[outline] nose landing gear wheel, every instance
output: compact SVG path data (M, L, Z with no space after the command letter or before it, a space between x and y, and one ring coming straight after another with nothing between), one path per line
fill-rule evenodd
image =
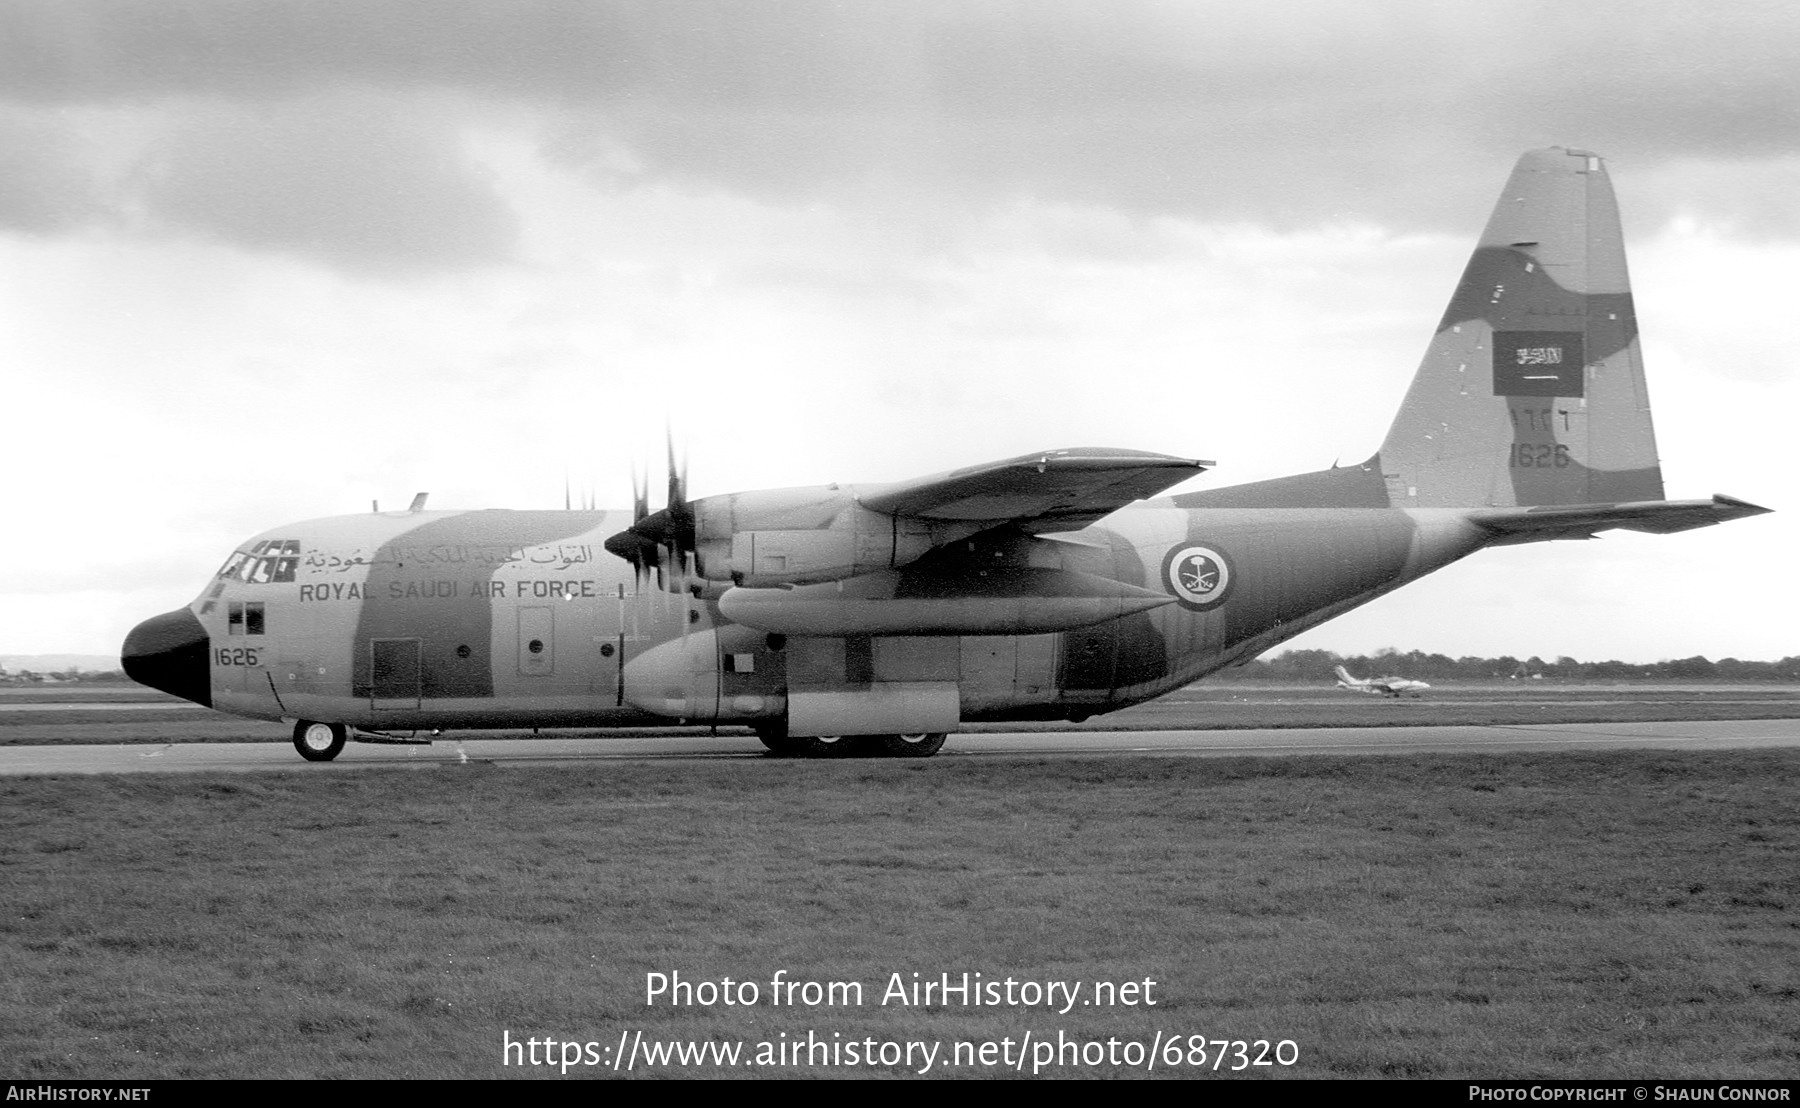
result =
M347 728L342 724L331 724L302 720L296 723L294 731L294 745L299 754L308 761L323 762L332 760L341 752L347 740Z
M894 735L885 735L878 738L879 749L888 756L920 758L932 756L942 747L947 737L946 733L910 733Z

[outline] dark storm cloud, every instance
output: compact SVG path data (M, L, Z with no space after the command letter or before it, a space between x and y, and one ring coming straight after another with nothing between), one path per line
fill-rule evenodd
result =
M517 235L516 217L465 162L456 133L387 102L356 95L294 101L254 109L218 108L199 112L147 151L129 182L152 226L186 230L253 249L307 256L350 271L401 274L452 268L508 258Z
M544 112L550 156L612 187L665 180L778 200L887 193L977 205L1021 196L1163 213L1297 225L1344 217L1462 231L1486 205L1494 177L1520 148L1557 143L1593 148L1641 171L1670 160L1712 157L1758 160L1794 153L1800 137L1800 96L1791 73L1800 9L1765 2L1717 5L1698 18L1690 5L1610 3L1297 5L1053 3L658 3L327 0L197 0L140 4L48 0L0 8L0 96L37 104L280 99L340 86L454 91ZM1777 225L1792 209L1773 205Z

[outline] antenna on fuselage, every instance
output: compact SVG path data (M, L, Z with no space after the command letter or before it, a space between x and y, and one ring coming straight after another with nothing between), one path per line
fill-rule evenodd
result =
M416 494L409 507L408 511L414 513L420 512L424 509L429 493L423 491Z

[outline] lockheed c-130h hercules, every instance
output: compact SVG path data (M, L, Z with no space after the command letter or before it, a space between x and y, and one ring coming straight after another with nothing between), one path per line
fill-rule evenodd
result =
M652 514L641 491L634 511L409 511L330 518L281 526L244 542L191 605L140 623L124 642L123 665L134 680L231 714L293 722L296 747L308 760L332 759L355 732L707 723L750 726L777 753L818 754L871 745L896 755L929 756L965 721L1080 720L1168 693L1488 546L1588 537L1611 528L1666 534L1765 512L1738 499L1664 500L1614 194L1599 157L1556 147L1520 158L1379 451L1365 462L1232 487L1151 499L1212 463L1129 450L1059 449L899 483L769 490L691 499L671 463L668 506Z

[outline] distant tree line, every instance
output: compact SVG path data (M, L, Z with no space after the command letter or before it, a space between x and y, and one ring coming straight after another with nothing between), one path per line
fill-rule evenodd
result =
M1342 655L1326 650L1290 650L1272 658L1262 658L1229 672L1235 678L1312 682L1331 676L1333 667L1342 665L1356 677L1397 676L1414 679L1550 679L1585 680L1655 679L1755 681L1800 681L1800 656L1789 656L1776 661L1748 661L1730 657L1714 660L1701 656L1646 663L1628 663L1616 660L1585 662L1564 655L1551 662L1537 656L1521 659L1508 655L1492 658L1469 656L1453 658L1443 654L1385 649L1371 655Z
M122 671L87 671L79 670L38 672L27 669L10 672L0 667L0 686L18 686L42 684L47 682L97 684L126 684L128 680Z

